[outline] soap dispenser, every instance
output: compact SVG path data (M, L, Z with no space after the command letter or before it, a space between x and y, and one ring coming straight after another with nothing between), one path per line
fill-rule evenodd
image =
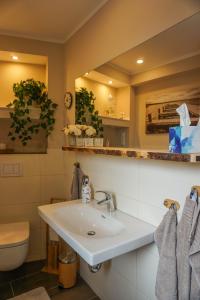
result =
M90 202L91 198L91 189L89 179L90 178L86 175L84 175L82 181L82 203L86 203Z

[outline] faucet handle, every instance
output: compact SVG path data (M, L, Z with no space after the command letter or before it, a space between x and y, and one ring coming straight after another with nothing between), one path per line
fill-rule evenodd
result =
M107 204L107 209L109 213L111 213L116 210L116 202L114 197L113 199L113 194L109 192L101 191L96 191L95 196L94 194L94 198L97 202L97 204Z
M112 198L112 193L104 191L96 191L94 194L94 199L98 202L96 203L107 201L112 200L113 196Z

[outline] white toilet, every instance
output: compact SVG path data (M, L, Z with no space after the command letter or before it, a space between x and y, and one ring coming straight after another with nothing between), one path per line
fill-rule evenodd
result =
M12 270L17 268L23 264L27 256L29 243L29 223L27 222L21 222L19 223L0 224L0 271L7 271Z

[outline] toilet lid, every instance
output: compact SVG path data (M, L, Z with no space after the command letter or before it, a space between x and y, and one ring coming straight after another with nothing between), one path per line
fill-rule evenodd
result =
M5 248L17 246L23 244L28 241L29 237L29 223L27 222L21 222L19 223L14 223L4 224L0 224L0 249L3 248Z

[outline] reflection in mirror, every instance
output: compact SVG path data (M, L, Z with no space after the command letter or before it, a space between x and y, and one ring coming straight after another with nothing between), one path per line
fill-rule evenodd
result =
M9 114L13 112L13 108L8 108L7 105L12 102L13 102L15 98L13 90L13 84L21 81L25 81L28 79L33 79L45 83L47 86L47 57L43 56L21 53L12 52L8 51L0 51L0 87L1 85L0 92L0 153L46 153L47 145L47 139L44 132L40 131L37 135L33 136L32 140L24 147L19 139L12 141L8 134L10 130L11 120ZM31 118L33 118L33 122L37 124L39 117L37 107L31 111Z
M169 127L179 125L179 119L176 109L182 103L186 103L189 109L192 124L196 126L200 113L200 37L197 28L200 28L200 12L178 24L163 32L151 39L119 56L114 59L76 79L75 85L77 91L83 87L93 92L96 98L94 103L95 107L102 119L104 130L104 146L125 147L148 149L159 149L168 150L168 135Z

